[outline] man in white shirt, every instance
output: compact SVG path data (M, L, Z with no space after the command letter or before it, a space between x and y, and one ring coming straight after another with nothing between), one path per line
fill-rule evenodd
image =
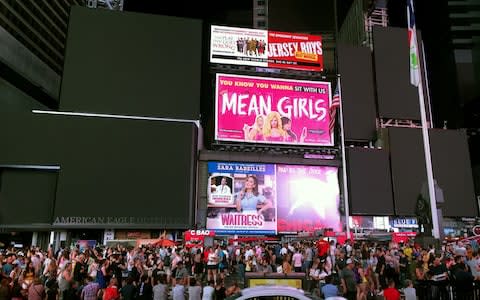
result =
M288 248L287 250L288 245L287 244L283 244L285 245L281 248L280 253L280 254L282 257L285 256L288 252Z
M203 288L203 291L202 300L213 300L214 292L215 291L214 286L214 282L215 281L211 280L207 283L209 284Z
M231 190L229 186L227 184L227 178L225 177L224 176L221 180L221 184L216 187L215 194L228 195L232 194L231 193Z
M177 281L172 291L173 300L186 300L185 293L185 288L183 284L183 278Z

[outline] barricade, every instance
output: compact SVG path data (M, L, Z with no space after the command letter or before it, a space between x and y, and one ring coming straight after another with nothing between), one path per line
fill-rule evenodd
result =
M470 286L456 286L454 282L449 282L445 284L440 284L437 282L429 280L425 280L421 281L416 281L415 285L417 296L419 300L480 300L480 281L475 281L470 288Z

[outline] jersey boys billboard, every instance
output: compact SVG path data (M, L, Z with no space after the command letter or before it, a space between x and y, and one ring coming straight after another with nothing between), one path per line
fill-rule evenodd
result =
M323 71L323 58L322 41L321 36L302 34L242 28L218 26L211 26L211 35L210 62L215 63L277 68L282 68L311 71Z
M329 82L320 82L280 79L223 74L217 74L216 81L216 113L215 140L278 144L287 144L325 146L333 146L333 136L329 129L330 117L329 111L331 103L331 87Z
M271 164L222 162L208 162L208 169L209 175L207 221L207 228L221 234L259 234L296 233L302 231L312 232L327 227L339 232L342 228L338 209L339 205L339 191L337 175L337 168L321 166L277 165ZM230 196L231 201L227 202L225 196Z

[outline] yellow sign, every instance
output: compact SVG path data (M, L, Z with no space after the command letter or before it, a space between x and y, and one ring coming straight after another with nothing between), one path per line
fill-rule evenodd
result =
M269 278L250 278L249 281L249 287L261 286L268 285L275 285L288 286L300 289L302 288L302 281L301 279L293 278L273 278L275 279Z

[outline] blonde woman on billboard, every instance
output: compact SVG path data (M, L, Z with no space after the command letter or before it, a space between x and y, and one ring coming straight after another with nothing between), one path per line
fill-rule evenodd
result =
M263 115L262 115L257 115L254 124L251 126L247 125L249 124L244 124L243 130L244 132L244 139L248 141L261 141L265 138L263 138L264 117Z
M264 140L267 141L285 141L287 136L287 134L283 129L281 117L279 113L274 111L272 111L267 115L265 123L263 128L263 132Z
M272 201L266 198L258 192L258 182L257 178L253 175L248 175L245 181L244 187L238 194L236 200L236 207L238 212L242 211L247 212L255 213L259 215L269 208L273 207ZM257 204L262 204L263 206L257 211Z

